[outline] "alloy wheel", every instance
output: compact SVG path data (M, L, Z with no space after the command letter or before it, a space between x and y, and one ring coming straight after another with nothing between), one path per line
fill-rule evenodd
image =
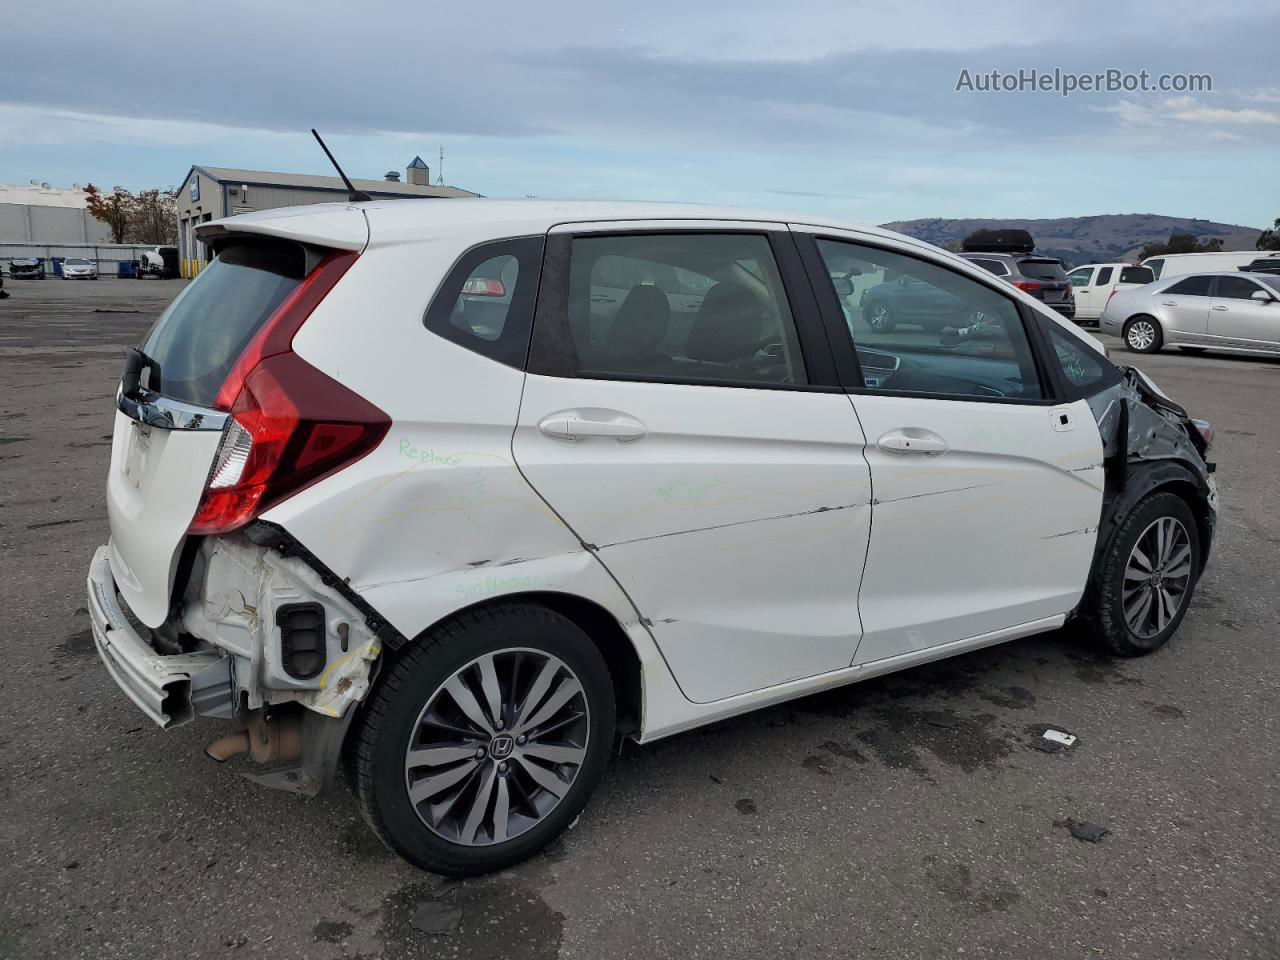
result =
M563 661L542 651L514 647L483 655L457 671L431 695L416 721L405 758L405 787L416 814L431 831L450 842L468 846L482 846L505 842L531 829L555 808L572 787L586 759L591 717L581 681Z
M1191 583L1193 564L1191 540L1187 530L1178 519L1165 515L1152 522L1137 539L1125 568L1122 601L1126 625L1135 637L1146 639L1162 632L1177 616L1186 600Z
M1156 332L1152 322L1145 320L1136 320L1130 325L1127 336L1128 344L1136 350L1143 351L1151 348L1156 338Z
M872 309L868 318L868 323L871 328L876 331L882 331L886 330L891 326L892 320L892 314L890 308L884 304L877 304Z

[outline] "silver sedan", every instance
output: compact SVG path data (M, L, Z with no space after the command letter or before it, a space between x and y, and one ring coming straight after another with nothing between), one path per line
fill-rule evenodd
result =
M1260 351L1280 354L1280 275L1224 272L1176 276L1134 288L1118 290L1108 301L1099 319L1100 331L1123 338L1129 350L1146 354L1160 350L1163 345L1173 345L1193 354L1207 349Z

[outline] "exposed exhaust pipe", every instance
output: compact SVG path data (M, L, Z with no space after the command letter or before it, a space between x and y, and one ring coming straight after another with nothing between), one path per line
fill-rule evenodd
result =
M262 708L249 712L245 728L215 741L206 748L206 755L219 762L224 762L234 756L247 753L255 763L266 764L299 759L302 752L302 718L295 713L277 714L268 718Z

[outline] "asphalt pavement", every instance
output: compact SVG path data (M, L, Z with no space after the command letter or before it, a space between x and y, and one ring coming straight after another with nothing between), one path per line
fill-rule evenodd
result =
M121 345L136 342L182 281L5 281L12 298L0 302L0 538L4 549L0 759L0 958L121 958L647 958L1267 958L1280 958L1280 681L1276 672L1280 510L1276 496L1280 441L1280 360L1166 353L1137 358L1109 339L1113 354L1140 367L1195 415L1214 422L1222 506L1214 558L1178 637L1156 656L1116 660L1068 630L1039 636L818 695L643 747L626 747L575 828L543 856L495 876L458 883L420 873L384 849L364 825L346 788L309 800L264 790L237 776L248 764L214 765L201 750L223 730L205 722L162 733L117 690L93 654L84 602L86 564L107 535L103 490ZM1077 734L1075 745L1052 753L1035 748L1047 726ZM1096 843L1076 836L1085 822L1107 829Z

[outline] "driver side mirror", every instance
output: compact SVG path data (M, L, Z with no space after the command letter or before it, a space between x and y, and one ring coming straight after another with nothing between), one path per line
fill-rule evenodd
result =
M852 282L848 277L834 276L831 279L836 295L842 299L852 295L854 291L854 287Z
M1250 299L1257 302L1268 303L1276 299L1276 298L1263 290L1257 290L1251 294Z

